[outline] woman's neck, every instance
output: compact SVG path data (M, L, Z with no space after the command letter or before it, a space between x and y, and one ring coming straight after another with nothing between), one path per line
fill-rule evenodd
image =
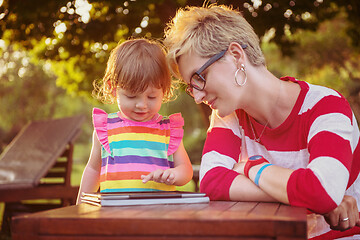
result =
M249 67L248 77L249 89L246 90L248 102L243 110L247 112L252 117L262 125L266 125L271 128L276 128L284 122L291 112L295 104L300 91L300 87L298 84L281 80L276 77L264 67Z

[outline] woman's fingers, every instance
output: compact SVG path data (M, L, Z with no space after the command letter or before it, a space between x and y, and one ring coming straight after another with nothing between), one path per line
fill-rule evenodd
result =
M339 206L332 211L327 214L324 215L325 219L330 226L330 229L343 231L353 227L358 224L360 227L359 218L359 214L356 201L352 196L349 196L345 195L342 201Z

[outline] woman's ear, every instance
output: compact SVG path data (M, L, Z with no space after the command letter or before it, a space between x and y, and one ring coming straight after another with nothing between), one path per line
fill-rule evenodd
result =
M245 62L245 53L243 49L239 43L235 42L231 42L228 49L229 53L231 54L234 59L236 66L240 66L241 64Z

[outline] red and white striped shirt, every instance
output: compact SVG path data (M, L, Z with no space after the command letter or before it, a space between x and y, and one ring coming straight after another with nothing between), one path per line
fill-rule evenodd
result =
M238 110L223 119L219 117L213 112L203 152L200 173L200 191L207 193L212 200L229 200L229 189L232 182L238 173L232 170L233 165L239 160L241 141L246 140L248 156L257 155L263 155L269 162L278 166L295 170L291 175L287 184L287 192L290 205L305 207L314 212L321 214L329 212L338 206L342 201L344 194L355 197L360 210L360 182L359 178L360 162L359 129L353 113L346 99L334 90L300 81L290 77L285 77L281 80L297 82L300 86L301 90L295 105L287 119L275 129L266 128L259 143L254 140L254 136L250 123L254 129L258 137L264 127L242 110ZM240 126L244 129L245 139L241 139Z

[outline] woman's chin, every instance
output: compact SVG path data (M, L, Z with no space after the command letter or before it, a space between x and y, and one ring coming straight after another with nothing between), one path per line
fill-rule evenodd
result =
M218 117L223 118L231 114L231 112L225 111L220 109L216 109L215 111Z

